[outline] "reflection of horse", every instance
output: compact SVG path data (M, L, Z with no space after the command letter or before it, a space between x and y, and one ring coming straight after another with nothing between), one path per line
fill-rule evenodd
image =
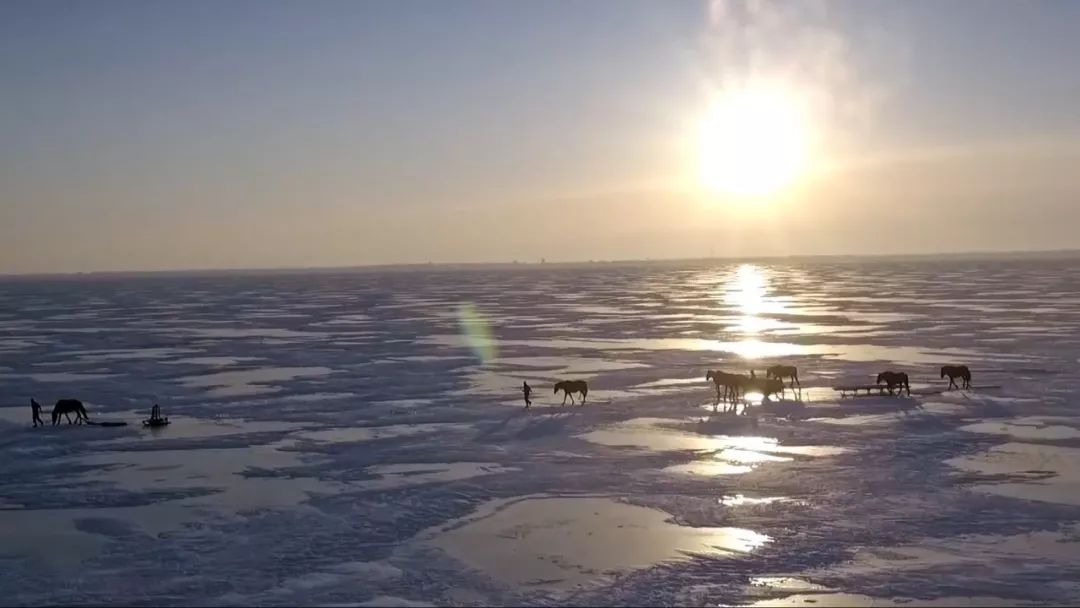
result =
M80 423L84 421L89 423L88 415L81 401L74 399L59 399L56 403L52 412L52 425L59 424L59 419L61 415L65 416L69 424L71 424L70 413L76 413L76 423Z
M960 388L954 380L959 377L962 381L962 389L970 389L971 373L968 367L965 365L953 366L949 365L941 367L941 378L949 377L949 388Z
M716 402L718 405L720 401L729 399L733 401L737 398L742 377L736 374L732 374L717 370L708 370L706 377L706 381L712 381L715 387L717 396ZM723 387L723 393L720 392Z
M766 369L766 378L775 378L782 381L786 378L791 378L791 388L795 389L796 385L801 389L801 384L798 378L798 374L796 366L782 365L774 365Z
M884 381L891 396L894 394L894 389L899 389L900 395L906 390L909 397L911 394L908 375L902 372L885 371L877 375L876 384L880 385Z
M565 405L566 398L569 397L573 405L575 403L573 393L581 393L581 405L583 405L587 396L588 388L586 381L582 380L573 380L571 381L560 381L555 384L553 393L557 394L560 390L564 391L563 405Z

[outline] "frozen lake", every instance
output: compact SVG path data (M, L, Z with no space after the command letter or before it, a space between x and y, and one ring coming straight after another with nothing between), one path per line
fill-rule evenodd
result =
M679 604L708 605L1042 605L1080 602L1080 390L1080 257L1054 259L625 264L596 266L26 279L0 281L0 595L12 604L292 605ZM735 413L714 412L707 369L745 373L777 363L798 365L803 390ZM59 397L82 398L92 419L127 421L128 427L30 427L30 397L50 408ZM839 399L830 386L866 382L885 369L907 371L920 397ZM939 365L968 363L976 385L1002 389L944 392ZM551 387L557 379L585 379L590 389L586 406L561 406ZM174 423L151 433L138 423L157 402ZM522 410L521 382L534 386L533 408Z

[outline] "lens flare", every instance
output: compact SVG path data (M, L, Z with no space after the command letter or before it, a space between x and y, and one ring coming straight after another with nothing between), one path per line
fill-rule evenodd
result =
M498 355L497 343L490 324L473 303L465 303L459 306L458 313L459 330L467 345L482 364L494 360Z

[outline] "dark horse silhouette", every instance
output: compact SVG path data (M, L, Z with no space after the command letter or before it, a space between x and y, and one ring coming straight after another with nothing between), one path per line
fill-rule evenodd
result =
M876 384L880 385L884 382L886 385L890 395L893 395L895 389L899 389L899 394L903 394L905 388L909 397L911 394L908 375L903 372L885 371L877 375Z
M71 424L70 413L76 413L76 424L80 423L84 421L89 423L89 419L85 408L81 401L74 399L61 399L56 402L51 415L52 417L52 424L55 425L59 424L59 419L62 414L66 418L69 424Z
M569 397L573 405L575 402L572 393L581 393L581 405L584 405L588 391L588 387L586 381L582 380L573 380L571 381L560 381L555 384L553 394L557 394L560 390L564 391L564 398L562 404L565 405L566 398Z
M716 390L716 404L718 405L721 400L727 401L729 399L733 402L737 399L742 377L737 374L733 374L717 370L708 370L706 377L706 381L712 381ZM723 393L720 392L723 387Z
M783 381L777 378L759 378L754 376L752 371L751 377L740 376L740 383L744 392L760 392L764 400L768 399L770 395L779 394L784 390L784 385Z
M962 381L962 389L969 389L971 381L971 373L969 369L966 365L955 366L949 365L941 367L941 378L949 377L949 388L960 388L954 380L959 377Z
M766 369L766 378L775 378L782 381L786 378L791 378L791 388L798 386L801 390L801 383L799 382L797 368L796 366L782 365L774 365Z

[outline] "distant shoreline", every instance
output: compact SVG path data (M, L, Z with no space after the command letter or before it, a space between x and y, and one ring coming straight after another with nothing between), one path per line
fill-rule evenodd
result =
M840 262L888 262L921 261L936 259L961 260L1017 260L1058 259L1080 257L1080 249L1057 249L1026 251L978 251L906 254L826 254L814 255L672 258L658 258L543 262L538 261L488 262L441 262L312 267L245 268L206 268L159 270L130 270L36 273L0 273L0 280L20 280L80 278L114 278L202 276L318 274L429 271L533 269L642 265L662 266L667 265L715 263Z

